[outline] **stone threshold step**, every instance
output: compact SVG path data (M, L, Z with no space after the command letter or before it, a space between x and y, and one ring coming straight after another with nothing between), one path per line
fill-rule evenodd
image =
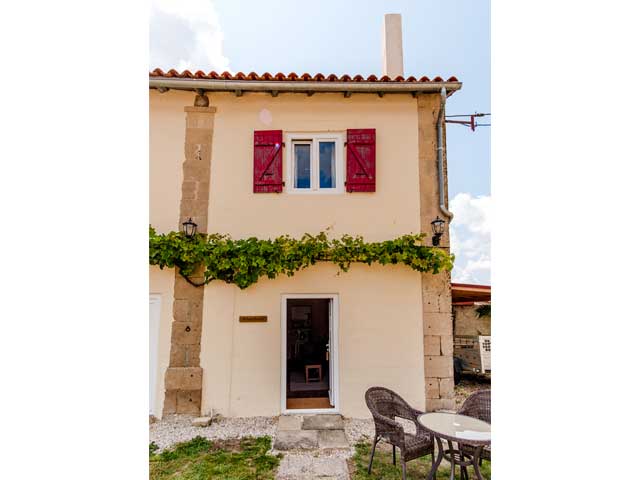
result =
M278 422L278 431L284 431L307 430L344 430L344 422L341 415L333 414L319 414L317 415L308 415L304 416L294 415L280 415Z

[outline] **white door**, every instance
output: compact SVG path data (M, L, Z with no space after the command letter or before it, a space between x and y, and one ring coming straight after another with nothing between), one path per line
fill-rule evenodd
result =
M158 352L159 335L161 308L161 297L158 295L150 295L149 298L149 413L154 414L156 396Z
M334 383L335 373L334 362L334 344L335 346L333 319L333 299L329 299L329 342L328 346L329 358L329 389L328 393L330 405L335 406Z

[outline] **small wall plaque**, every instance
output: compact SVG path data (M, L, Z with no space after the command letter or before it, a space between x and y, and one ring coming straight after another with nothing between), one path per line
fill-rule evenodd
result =
M242 323L266 322L267 322L267 316L265 315L260 315L258 316L240 316L238 320Z

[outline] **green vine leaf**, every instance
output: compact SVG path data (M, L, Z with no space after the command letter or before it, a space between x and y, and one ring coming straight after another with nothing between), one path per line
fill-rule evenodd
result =
M283 274L291 277L300 270L320 262L331 262L337 265L341 271L347 272L353 263L378 264L403 264L417 271L435 273L452 270L455 257L440 248L422 245L422 240L426 234L404 235L396 239L369 243L360 236L344 235L340 238L329 240L325 232L314 235L306 233L298 241L285 234L274 239L261 240L255 237L237 240L221 234L198 234L190 239L181 232L171 232L164 234L157 234L154 228L149 226L149 264L164 267L175 268L192 284L196 285L190 278L200 267L204 267L204 282L200 286L217 279L244 289L255 283L263 276L272 279Z

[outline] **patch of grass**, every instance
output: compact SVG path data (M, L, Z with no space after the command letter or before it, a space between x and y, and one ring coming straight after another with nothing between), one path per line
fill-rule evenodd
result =
M152 453L152 444L150 444L150 480L213 480L217 479L234 480L273 480L281 457L267 454L271 447L271 437L245 438L237 441L219 442L214 442L199 436L187 442L180 443L171 449L158 454Z
M149 445L149 454L150 458L159 448L158 446L155 442L151 442Z
M397 450L397 465L393 466L391 446L384 443L378 443L370 476L367 472L372 443L358 442L355 447L356 452L351 461L352 473L352 480L401 480L402 474L399 452ZM407 480L425 480L431 468L431 455L407 462ZM448 480L450 475L450 466L444 459L437 470L437 480ZM490 462L484 461L479 469L486 480L490 480L491 476ZM476 478L472 468L468 470L470 480ZM460 476L459 468L456 468L456 479Z

